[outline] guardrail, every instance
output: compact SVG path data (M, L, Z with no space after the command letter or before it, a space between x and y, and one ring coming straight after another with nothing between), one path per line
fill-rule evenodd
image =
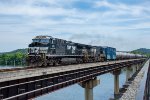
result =
M149 62L149 66L148 70L146 83L145 88L143 100L150 100L150 64Z

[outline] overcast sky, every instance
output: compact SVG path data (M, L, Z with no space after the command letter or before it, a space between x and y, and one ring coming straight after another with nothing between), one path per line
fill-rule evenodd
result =
M110 46L115 47L119 50L127 51L139 48L150 48L150 0L0 0L0 52L5 52L21 48L27 48L29 43L31 42L31 39L37 35L49 35L55 37L73 41L76 42L94 45Z

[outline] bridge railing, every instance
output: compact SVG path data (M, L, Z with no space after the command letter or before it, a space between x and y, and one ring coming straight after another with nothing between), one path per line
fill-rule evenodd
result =
M146 83L145 88L143 100L150 100L150 64L149 62L149 66L148 70Z

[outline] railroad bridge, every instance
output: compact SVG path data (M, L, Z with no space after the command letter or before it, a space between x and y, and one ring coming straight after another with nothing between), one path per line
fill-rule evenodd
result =
M134 75L140 70L147 60L147 59L142 58L140 59L121 60L117 61L102 62L90 63L79 64L73 65L60 66L54 67L39 68L19 69L15 70L1 71L0 74L0 99L9 100L25 100L32 99L37 97L60 89L77 83L84 88L85 88L85 100L93 100L93 88L99 84L100 84L100 80L97 80L97 76L107 73L111 72L114 76L114 97L117 98L119 94L119 75L121 71L122 68L126 68L126 84L128 84L128 82L131 77L129 70L132 68L133 74Z

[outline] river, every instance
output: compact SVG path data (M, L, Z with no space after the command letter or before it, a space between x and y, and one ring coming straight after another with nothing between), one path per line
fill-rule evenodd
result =
M73 85L69 87L65 88L62 89L49 94L36 98L35 100L84 100L84 89L80 86L77 84ZM114 78L112 74L110 73L106 74L103 75L99 76L98 75L98 79L100 79L100 84L94 88L94 100L109 100L109 98L113 98L114 84L114 80L113 80ZM120 78L120 87L122 87L122 86L125 82L125 72L122 71L121 75L119 76Z
M15 68L21 68L21 66L0 66L0 69L4 69Z

